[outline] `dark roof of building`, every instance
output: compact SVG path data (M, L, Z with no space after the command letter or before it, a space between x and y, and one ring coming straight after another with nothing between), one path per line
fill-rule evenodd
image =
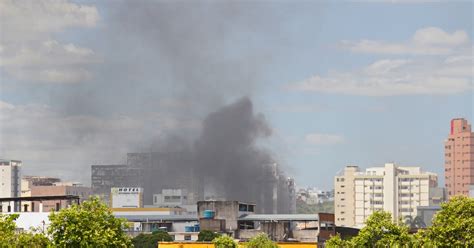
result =
M318 215L316 214L250 214L248 215L244 215L240 217L239 216L239 220L244 221L318 221L319 219Z
M0 202L17 201L15 202L22 201L33 201L60 200L78 200L80 199L79 196L75 195L53 195L51 196L35 196L15 197L4 197L0 198Z

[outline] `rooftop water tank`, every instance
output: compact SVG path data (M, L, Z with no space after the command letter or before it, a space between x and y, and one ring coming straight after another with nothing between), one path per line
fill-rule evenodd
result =
M203 213L203 218L208 219L213 219L215 215L215 211L211 210L204 210Z

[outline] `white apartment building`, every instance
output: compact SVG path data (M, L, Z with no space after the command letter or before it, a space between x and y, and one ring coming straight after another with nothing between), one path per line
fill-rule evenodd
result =
M21 168L22 162L17 160L0 160L0 197L4 198L13 197L21 197ZM0 212L13 212L13 209L17 211L19 207L12 202L4 202L0 205L1 207Z
M438 196L433 193L441 192L437 188L437 175L429 172L424 172L418 167L410 167L398 166L392 163L388 163L383 167L378 167L368 168L363 172L356 166L347 166L340 174L335 177L335 221L337 226L362 227L367 218L375 211L383 210L392 213L393 220L403 219L407 216L417 216L417 206L429 206L432 199L439 202L438 198L443 196Z

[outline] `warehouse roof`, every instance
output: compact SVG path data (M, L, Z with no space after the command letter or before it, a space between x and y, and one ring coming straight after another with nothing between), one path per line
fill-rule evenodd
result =
M319 219L318 215L316 214L250 214L248 215L244 215L239 218L239 220L244 221L318 221Z
M127 219L128 221L145 222L155 222L174 221L198 221L198 217L195 215L130 215L114 214L116 217L123 218Z

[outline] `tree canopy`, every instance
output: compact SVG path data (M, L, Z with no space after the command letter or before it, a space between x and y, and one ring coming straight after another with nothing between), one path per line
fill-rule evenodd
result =
M201 242L208 241L212 241L216 238L220 236L219 234L209 230L203 230L199 232L198 237L198 241L203 241Z
M156 248L159 241L173 241L173 239L167 232L162 230L158 230L150 234L140 234L131 240L135 248Z
M418 232L412 235L408 233L408 226L401 221L397 224L392 221L391 214L387 212L375 212L367 219L365 227L361 229L358 235L349 240L342 240L339 235L334 236L326 242L326 247L404 247L474 247L474 199L463 196L456 196L441 205L441 209L434 217L432 226L425 229L421 228ZM416 218L408 218L407 224L413 224Z
M247 244L247 248L278 248L278 245L269 238L267 234L263 233L262 233L249 240L249 241Z
M212 240L212 241L216 248L237 248L238 246L237 244L232 237L225 235L220 235L218 236Z
M441 209L435 216L432 226L425 231L424 235L429 242L434 246L441 247L474 247L474 198L471 198L463 196L456 196L451 198L449 202L442 204Z
M30 230L22 232L15 232L16 227L15 220L20 216L17 214L0 214L0 247L28 247L35 248L46 247L50 246L50 242L48 238L42 233L35 230Z
M52 212L49 217L51 222L48 231L52 239L53 245L60 247L127 247L131 246L131 240L123 230L126 225L125 221L114 216L109 208L97 198L93 197L79 205L74 205L69 208L62 209L58 212Z

